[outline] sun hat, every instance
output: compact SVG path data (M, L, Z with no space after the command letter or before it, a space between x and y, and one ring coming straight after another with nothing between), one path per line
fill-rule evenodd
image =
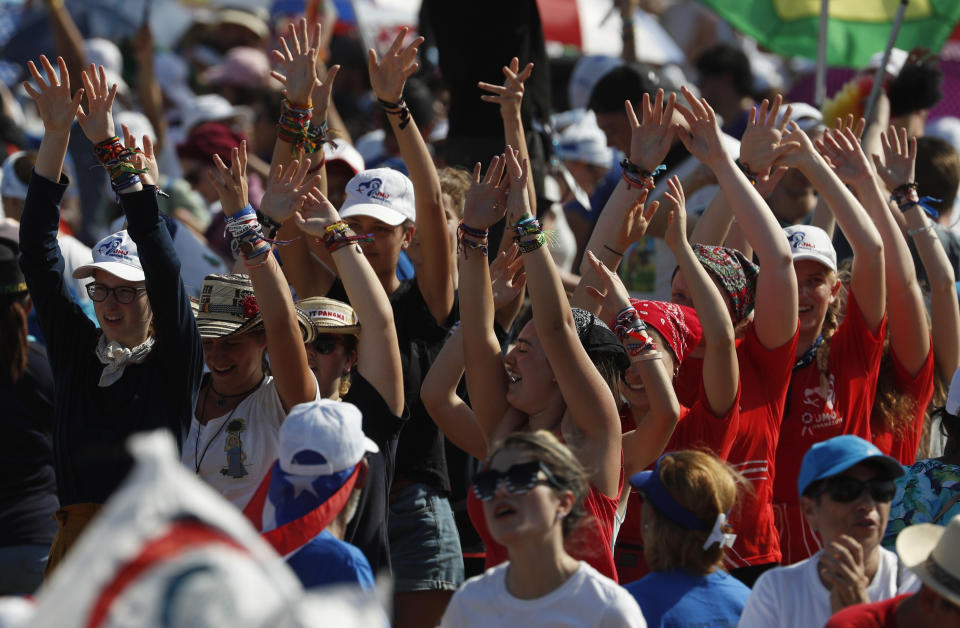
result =
M908 526L899 533L896 540L897 553L904 565L920 579L924 584L955 605L960 605L960 515L956 515L945 526L929 523Z
M294 406L281 426L278 437L278 462L281 469L288 474L308 476L330 475L353 468L366 454L380 452L377 444L364 435L362 427L362 413L355 405L345 402L322 399Z
M582 162L601 167L610 167L613 161L613 150L607 146L606 136L597 124L596 117L593 111L586 111L579 119L565 128L556 139L555 149L558 157L562 160Z
M346 185L346 197L339 213L341 218L345 219L352 216L361 215L370 216L392 226L400 225L406 220L414 221L416 217L413 185L409 178L398 171L388 168L377 168L364 171L356 175Z
M828 267L833 271L837 271L837 255L829 235L821 228L809 225L794 225L784 228L793 256L793 261L808 260L815 261Z
M237 46L229 50L224 56L220 63L209 68L200 75L201 82L212 85L218 85L223 84L246 88L266 88L269 84L271 67L267 55L261 50L246 46Z
M756 284L759 268L744 256L740 251L720 246L707 246L696 243L693 247L694 252L699 261L713 278L720 282L733 305L735 324L747 317L753 309L756 289Z
M297 307L307 315L317 334L324 333L348 334L359 335L361 327L357 315L351 306L341 301L324 297L309 297L296 302Z
M136 244L125 229L102 238L92 249L93 262L76 268L72 274L73 279L80 279L93 276L95 270L102 270L127 281L145 281L145 276L139 258Z
M662 301L656 301L629 299L640 317L648 326L652 327L662 336L672 352L678 366L684 361L699 343L702 337L702 328L695 310L689 307Z
M249 277L241 274L211 274L204 279L196 311L197 326L202 338L216 338L239 335L264 328L262 317ZM315 336L310 320L303 312L295 308L299 326L304 342L311 342Z
M862 462L872 462L882 469L890 479L904 475L904 469L894 458L885 455L873 444L857 436L851 435L840 435L815 444L804 455L798 479L798 494L803 495L807 488L816 481L837 475Z

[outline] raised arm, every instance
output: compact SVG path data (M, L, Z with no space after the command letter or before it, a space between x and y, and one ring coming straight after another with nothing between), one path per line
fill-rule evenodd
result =
M494 331L494 306L486 250L486 237L469 234L483 234L504 215L505 209L502 198L501 179L504 168L503 156L494 156L483 178L479 162L474 169L474 180L467 194L464 205L464 216L459 235L458 257L461 323L466 370L467 387L473 408L483 433L492 435L510 407L506 400L507 384L500 346Z
M530 161L529 153L522 121L521 109L526 80L531 76L534 65L531 61L520 71L518 57L513 57L508 65L502 68L505 79L503 85L496 85L480 81L477 86L490 93L481 95L481 99L486 102L496 103L500 105L500 113L504 123L505 145L512 146L518 149L520 153L520 161ZM531 203L531 213L536 216L536 197L532 177L528 177L527 189ZM501 249L509 248L508 245L501 245Z
M62 79L58 80L57 73L45 55L40 55L40 62L49 81L45 80L32 60L26 64L37 87L27 82L23 83L24 88L35 102L40 116L44 124L44 131L34 168L35 173L54 182L59 182L70 136L71 125L79 110L83 88L71 95L71 88L66 63L62 57L56 58Z
M573 316L552 258L544 246L544 237L529 212L526 196L527 163L520 165L513 151L508 149L507 159L510 183L510 214L521 217L520 224L530 225L518 243L522 252L536 331L571 418L590 446L591 460L580 460L591 469L591 482L606 495L613 497L619 495L621 431L616 401L580 342Z
M739 384L739 371L733 325L722 296L713 281L700 263L686 238L686 218L684 194L678 178L673 176L668 182L670 191L665 194L671 205L668 229L665 235L666 242L675 256L681 273L690 290L692 299L702 326L705 349L703 361L703 386L710 409L715 416L725 416L735 400ZM796 307L794 306L793 334L796 332ZM793 295L797 293L794 280Z
M627 349L631 364L624 378L627 386L637 375L642 383L648 409L645 414L634 414L637 428L623 434L621 439L623 454L624 471L628 476L646 468L658 458L669 441L681 414L681 408L673 387L672 374L668 372L662 361L662 353L654 347L644 347L635 336L621 330L620 339ZM613 320L620 314L633 308L627 291L619 277L588 250L587 257L600 281L597 286L590 286L587 291L597 303L601 318L606 321Z
M678 110L685 119L689 130L679 129L678 133L681 140L692 154L710 167L715 174L737 220L738 225L758 256L762 272L758 275L754 323L758 339L768 350L780 347L791 339L797 331L798 292L791 251L788 242L775 218L759 193L723 148L721 134L714 112L705 99L697 99L683 87L689 107L678 106ZM801 146L794 142L782 142L780 135L782 129L774 125L780 103L778 96L772 109L767 113L766 100L748 123L748 133L767 136L766 142L774 147L765 152L755 151L771 160L799 150ZM770 166L765 160L761 165L763 174L767 174ZM756 136L749 138L760 144Z
M916 276L916 270L907 244L887 206L887 202L878 179L858 140L859 132L854 131L849 124L842 126L838 120L836 129L826 133L820 147L840 178L853 188L879 233L883 243L890 347L909 374L916 375L926 361L930 345L930 331L927 324L922 296ZM902 179L898 185L912 181L913 159L906 155L899 161L890 153L888 167L883 169L888 177ZM860 119L858 131L865 125ZM906 130L902 136L906 144Z
M403 89L406 81L420 66L415 60L422 37L418 37L404 48L403 42L408 30L403 27L381 61L373 48L368 51L368 62L371 86L387 112L391 127L397 139L401 156L408 170L414 188L416 209L415 228L422 246L423 260L417 280L419 288L431 313L438 322L442 323L447 320L454 303L454 290L451 275L451 260L445 215L443 210L439 178L431 155L415 121L403 101Z
M799 142L801 146L800 150L784 155L778 160L778 165L798 168L812 184L831 209L840 227L850 242L854 254L853 259L851 286L867 326L875 332L883 319L885 309L884 252L881 238L866 212L854 196L834 173L823 157L818 154L807 135L792 121L783 140Z
M248 205L246 173L246 143L242 142L240 148L233 148L230 168L226 166L218 156L214 156L216 171L210 175L211 181L217 189L232 234L248 271L263 321L272 370L278 394L285 411L289 411L294 405L314 400L317 394L317 383L309 369L304 344L290 291L269 245L254 234L259 227L254 210ZM272 180L265 193L261 205L267 214L279 213L275 206L295 204L303 198L301 192Z
M344 245L338 244L327 230L332 225L343 224L335 208L318 190L313 190L307 197L295 218L298 225L305 235L317 238L326 236L332 250L332 258L350 301L360 321L362 328L358 343L358 354L357 369L380 394L395 416L402 416L404 399L401 361L392 307L385 291L358 244ZM350 237L351 231L345 230L345 234Z

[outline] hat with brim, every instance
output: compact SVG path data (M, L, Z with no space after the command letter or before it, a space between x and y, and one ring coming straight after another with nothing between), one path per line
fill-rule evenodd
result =
M384 206L370 203L371 204L357 204L351 206L339 214L344 219L355 216L370 216L387 224L394 227L402 224L408 218L399 212Z
M416 214L413 185L409 178L400 172L387 168L377 168L363 171L351 178L346 185L346 196L339 212L341 219L359 215L370 216L391 226L397 226L403 224L405 220L416 221Z
M881 450L871 443L855 435L840 435L815 444L807 451L802 460L800 472L798 476L798 494L803 495L813 482L835 476L861 463L870 463L882 471L887 479L894 479L905 474L904 468L893 458L883 454Z
M81 279L93 276L96 270L107 272L125 281L137 282L146 280L140 262L136 244L130 237L126 230L121 230L102 239L92 249L93 262L77 267L72 274L73 279Z
M307 315L315 330L319 334L325 334L330 333L359 335L361 327L356 313L350 305L337 300L324 297L308 297L297 302L297 307Z
M904 564L911 571L928 587L955 605L960 606L960 515L953 517L946 527L935 524L920 524L909 526L901 531L896 540L897 553Z
M196 310L197 326L202 338L217 338L239 335L263 329L262 315L248 275L236 274L225 275L213 274L207 276L204 280ZM295 308L299 326L304 343L312 341L315 336L309 318L299 309Z

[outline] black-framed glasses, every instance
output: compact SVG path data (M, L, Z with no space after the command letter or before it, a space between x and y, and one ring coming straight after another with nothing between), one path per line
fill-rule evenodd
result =
M819 496L825 493L829 495L832 500L839 503L849 503L858 499L865 489L868 490L873 500L879 503L887 503L892 501L896 492L896 485L894 481L889 479L874 479L863 481L847 476L840 476L826 479L814 495Z
M106 300L108 296L112 293L117 302L123 304L128 304L132 302L136 299L140 292L145 292L146 288L140 288L125 286L120 286L112 288L100 283L91 283L86 286L87 294L92 301L97 302L101 302Z
M537 484L546 483L560 489L564 488L548 468L540 460L531 462L515 464L503 471L488 469L477 473L473 479L472 488L476 497L482 501L489 501L493 499L499 486L503 483L507 491L513 494L524 494L534 488Z
M339 340L335 335L329 334L319 334L311 345L316 352L323 355L327 355L334 352L338 344Z

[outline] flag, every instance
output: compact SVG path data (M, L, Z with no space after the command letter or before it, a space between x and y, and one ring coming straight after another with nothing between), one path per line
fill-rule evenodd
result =
M755 39L761 45L777 54L816 59L821 5L819 0L701 0L737 29ZM896 0L830 0L827 42L827 63L834 66L859 68L867 65L872 54L884 51L900 1ZM921 47L938 53L960 18L960 0L910 0L895 45L905 50Z

